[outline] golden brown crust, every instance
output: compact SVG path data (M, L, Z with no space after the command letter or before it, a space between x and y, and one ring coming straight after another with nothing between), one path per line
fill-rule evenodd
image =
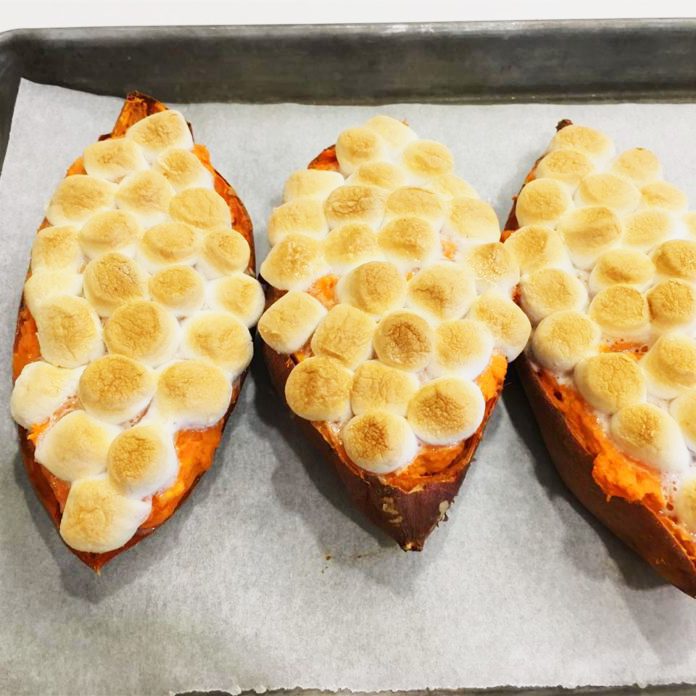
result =
M592 475L598 453L593 451L591 442L584 442L573 430L560 409L558 399L563 400L562 390L551 390L526 355L522 353L516 362L516 368L554 465L565 484L588 510L617 536L647 561L664 578L688 594L696 597L696 564L680 540L672 531L673 523L643 502L631 502L615 494L608 496ZM513 205L505 228L504 237L514 233L518 226L513 198ZM558 124L559 130L572 122L566 120ZM533 177L536 162L528 178Z
M34 443L28 438L29 432L24 428L18 425L18 437L26 471L37 496L58 530L62 514L59 501L44 468L34 458ZM194 151L213 175L215 189L226 201L230 209L232 226L247 239L251 252L247 270L253 273L255 266L253 231L251 219L245 207L233 188L210 164L207 149L196 144ZM141 527L131 539L120 548L104 553L80 552L66 545L68 549L84 563L97 573L111 560L155 531L161 524L172 516L189 496L204 473L205 469L190 481L183 495L164 520L152 526ZM149 96L139 92L132 92L128 95L111 133L101 136L100 140L123 136L130 125L150 115L168 109L164 104ZM13 379L17 377L26 363L39 357L31 351L19 358L18 349L28 328L35 322L22 300L19 309L13 351ZM215 427L222 431L237 402L247 371L243 371L233 389L229 407L225 415ZM45 219L40 228L48 226Z

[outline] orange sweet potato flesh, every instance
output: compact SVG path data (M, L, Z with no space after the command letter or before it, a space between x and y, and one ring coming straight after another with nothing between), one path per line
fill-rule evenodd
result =
M641 556L665 579L689 595L696 596L696 545L687 531L662 512L665 505L659 474L620 452L612 443L598 423L593 411L574 389L560 385L551 372L535 367L523 353L516 361L516 368L554 465L565 484L588 510L617 536ZM639 360L645 347L632 344L615 343L608 350L628 352ZM514 201L503 235L506 239L518 229ZM533 180L536 167L535 163L525 181ZM571 124L568 119L557 124L559 129Z
M487 424L501 393L507 370L507 361L501 356L494 356L486 370L477 380L486 400L485 416L477 432L463 442L452 446L430 447L423 448L416 459L405 471L379 476L361 469L348 458L336 433L325 422L311 422L298 417L297 422L303 433L334 466L354 505L374 523L388 534L405 550L422 550L428 536L444 517L459 490ZM283 401L286 380L298 360L298 356L280 355L264 343L264 356L272 382ZM309 164L309 168L339 170L335 150L331 145ZM267 288L267 307L284 294L273 288ZM330 287L313 288L310 292L321 294L334 286L335 280L323 282Z
M175 443L180 463L179 477L170 488L152 497L152 513L129 541L118 549L104 553L81 552L68 547L81 560L98 573L106 563L150 534L172 516L191 492L202 476L211 466L227 420L235 407L246 371L234 386L230 406L224 417L208 429L177 432ZM34 442L40 431L46 427L46 423L34 426L31 433L18 426L20 445L26 470L37 495L58 529L63 508L71 485L55 477L34 459ZM253 229L249 214L233 188L212 166L207 148L197 144L192 151L213 175L215 189L229 205L232 224L245 238L249 244L251 253L248 269L253 273L255 267ZM36 324L26 305L22 302L19 309L13 353L13 379L16 379L25 365L40 358ZM128 95L111 133L101 136L99 140L122 137L130 126L149 115L165 110L164 104L145 94L134 92ZM67 170L66 175L85 173L80 157ZM39 229L49 225L45 218Z

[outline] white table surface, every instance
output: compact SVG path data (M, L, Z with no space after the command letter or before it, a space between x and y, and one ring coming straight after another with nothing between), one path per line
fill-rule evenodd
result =
M693 15L696 7L691 0L581 0L524 0L488 0L476 3L462 0L243 0L86 0L0 0L0 31L22 27L58 27L81 26L202 24L250 24L461 21L517 19L547 19L649 17L680 17Z

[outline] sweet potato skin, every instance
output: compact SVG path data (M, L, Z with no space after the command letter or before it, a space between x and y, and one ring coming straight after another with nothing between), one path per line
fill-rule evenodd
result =
M696 597L696 565L678 538L671 531L661 516L645 505L620 498L607 496L593 477L594 460L598 453L590 450L574 434L554 401L557 397L546 388L527 355L523 353L515 362L515 367L553 463L565 485L590 512L628 546L641 556L666 580L691 596ZM519 226L515 218L515 199L506 225L505 236L513 233ZM571 124L569 119L558 123L558 129ZM536 162L529 175L531 177L536 167Z
M18 433L24 466L29 479L36 494L58 531L62 515L59 502L47 480L43 475L41 466L35 459L34 454L35 448L34 444L28 437L28 431L22 427L18 425ZM108 552L98 553L79 551L65 544L70 551L86 565L98 574L105 565L123 552L137 544L162 526L164 522L156 526L138 529L133 537L120 548ZM246 375L246 371L241 377L238 387L234 391L229 409L223 419L222 432L235 406ZM205 473L203 470L194 480L165 522L172 517L192 492Z
M35 460L34 454L35 448L26 429L18 425L18 437L24 465L32 487L57 529L59 529L62 514L59 502L54 491L43 474L41 465ZM101 135L100 140L123 136L128 127L147 116L167 109L165 105L151 97L139 92L133 92L128 95L111 134ZM243 235L249 244L251 252L249 268L253 273L255 266L253 230L250 216L232 186L207 162L208 167L215 176L215 190L225 198L228 203L235 226ZM147 537L162 525L138 529L135 535L124 545L118 549L104 553L80 552L65 544L67 548L84 563L97 573L111 560ZM240 376L237 384L233 389L230 405L222 421L221 434L229 417L234 409L247 374L246 369ZM193 481L167 519L173 516L180 506L189 496L206 471L202 471ZM15 350L20 334L20 328L25 307L23 299L20 303L15 339ZM45 220L41 227L47 225Z
M429 535L446 515L465 477L489 419L498 401L504 383L501 379L494 395L487 400L483 421L477 432L468 439L448 464L446 480L424 480L422 484L408 491L389 484L376 475L361 469L350 461L342 448L335 448L312 422L297 417L299 428L306 438L313 443L322 456L332 464L356 508L391 537L406 551L421 551ZM277 353L263 342L263 355L274 387L285 404L285 383L294 366L293 358ZM334 144L322 150L307 168L339 171ZM283 295L266 284L267 307Z
M344 451L333 448L313 423L301 418L296 418L297 424L305 438L314 444L320 456L329 461L336 471L356 508L391 537L405 550L421 551L428 536L445 516L457 493L468 470L487 423L500 395L500 389L487 402L483 423L475 434L470 437L448 468L452 473L446 482L426 482L423 486L410 491L405 491L382 481L379 476L360 470L345 457ZM263 355L273 385L285 405L285 383L294 366L293 360L288 355L281 355L263 343Z
M609 498L596 483L592 475L595 453L591 452L571 432L565 419L540 381L537 372L524 354L515 361L515 367L555 467L566 486L591 513L625 543L650 563L661 576L689 595L696 596L696 568L680 543L670 532L656 513L640 503L632 503L618 497Z

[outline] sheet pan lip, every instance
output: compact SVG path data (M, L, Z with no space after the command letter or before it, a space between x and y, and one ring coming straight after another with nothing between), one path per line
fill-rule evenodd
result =
M309 71L314 48L325 53L332 40L349 59L356 46L383 65L391 46L408 52L417 75L413 79L387 72L376 78L376 91L336 93L330 85L334 77L326 72L316 88L276 79L265 85L253 84L253 69L260 67L254 54L245 65L252 79L242 80L237 92L213 86L223 78L204 80L191 100L254 103L384 104L391 103L513 104L521 102L691 102L696 95L695 53L691 39L696 31L696 18L658 18L654 19L550 20L521 20L450 22L255 25L188 25L43 28L17 28L0 32L0 172L3 163L20 78L118 97L140 85L131 71L100 89L96 84L100 78L82 69L85 58L98 49L125 48L133 54L122 58L129 67L137 66L140 48L151 53L163 44L186 47L206 45L222 50L228 45L234 60L246 60L247 48L274 46L274 50L288 49L296 64ZM166 79L166 59L143 87L175 104L187 93ZM667 45L651 70L642 70L639 48L645 41L661 43ZM564 81L555 74L547 76L539 67L549 60L561 65L567 62L568 79ZM268 72L273 59L266 55L260 66ZM64 74L72 64L72 79ZM501 43L511 56L500 50Z
M281 37L289 37L296 35L306 38L320 37L332 34L341 37L401 34L424 35L444 35L506 34L532 32L566 31L598 34L615 31L628 32L639 30L649 32L668 29L689 30L696 29L696 18L684 17L680 18L659 18L565 19L416 22L293 24L260 24L238 25L233 24L171 25L137 25L30 28L16 28L0 32L0 50L6 41L19 40L83 40L87 38L95 40L128 38L156 39L167 36L195 41L201 38L200 34L207 34L209 38L231 38L250 39L274 35Z

